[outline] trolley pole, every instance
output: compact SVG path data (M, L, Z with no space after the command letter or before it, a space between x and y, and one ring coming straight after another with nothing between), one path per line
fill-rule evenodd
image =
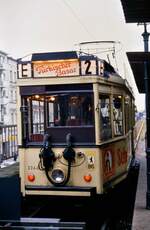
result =
M146 207L149 211L150 209L150 78L148 68L148 60L145 60L144 63L144 74L145 92L145 96L146 114L146 146L146 150L147 168L147 185L146 202ZM148 52L149 48L148 46L149 36L150 35L147 31L147 25L148 24L144 23L144 33L142 34L144 43L144 51L147 52Z

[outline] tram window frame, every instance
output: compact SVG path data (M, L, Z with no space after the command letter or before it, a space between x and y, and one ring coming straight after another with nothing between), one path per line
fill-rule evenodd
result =
M116 137L124 135L124 127L123 118L124 114L122 113L124 113L123 108L123 96L121 95L113 95L113 102L112 106L113 116L113 131L114 137Z
M45 124L44 123L44 106L45 108L44 101L44 97L41 95L36 95L32 96L26 96L22 98L22 102L23 100L27 107L27 113L25 119L29 122L23 121L22 120L23 124L26 123L26 128L24 128L26 132L24 135L23 140L24 138L26 139L25 142L39 142L43 141L44 129ZM42 115L43 113L43 117Z
M32 100L32 120L33 134L36 133L36 132L41 134L44 133L44 101L42 100L43 101L37 100ZM36 121L38 122L33 122ZM34 104L35 102L35 106Z
M78 93L74 92L72 93L59 93L55 95L56 96L52 95L49 97L53 97L54 102L47 102L47 105L46 105L48 109L47 120L48 127L72 127L77 126L81 127L86 126L94 126L94 97L92 93L82 93ZM53 103L53 115L50 111L50 103ZM50 112L53 117L52 118L53 122L50 122L49 118Z
M28 109L28 115L27 119L28 119L26 131L26 141L30 146L30 143L33 143L38 144L38 142L42 143L44 133L49 132L53 133L55 128L56 132L54 132L57 134L52 136L58 137L56 136L66 135L67 130L72 132L76 136L78 135L80 137L77 137L77 141L81 139L81 142L86 141L86 137L81 137L76 133L81 132L83 136L90 136L88 137L87 138L87 143L91 141L91 142L95 143L95 136L94 132L95 128L94 105L94 95L92 91L90 92L73 92L65 93L59 92L55 92L55 96L56 94L57 93L59 95L63 94L72 95L77 95L77 93L80 97L82 95L86 97L90 97L91 101L92 111L92 123L88 125L88 121L84 123L70 125L59 126L59 125L54 126L53 123L53 119L48 120L49 118L49 109L51 108L48 108L47 98L50 97L54 96L54 93L45 94L43 95L39 95L38 99L38 95L26 96L22 97L22 101L24 101L25 99ZM33 101L37 101L37 103L39 106L39 112L40 110L40 103L42 103L44 112L43 118L44 116L44 124L42 124L42 128L43 126L45 128L41 130L39 128L37 133L34 132L33 124L35 120L34 117ZM61 142L61 137L53 138L59 140L60 139ZM64 136L64 142L66 142L66 136ZM37 121L40 122L40 116ZM87 117L87 110L85 114ZM41 128L41 123L39 125ZM22 127L24 126L22 123Z
M131 98L131 115L132 119L131 128L135 126L135 113L136 109L135 106L135 102L133 98Z
M100 137L101 141L106 141L112 138L112 133L111 116L111 99L110 95L103 94L99 94L99 98L100 112Z
M128 95L126 95L125 98L125 110L124 108L125 112L125 133L128 133L131 128L132 124L132 110L131 101L131 97Z

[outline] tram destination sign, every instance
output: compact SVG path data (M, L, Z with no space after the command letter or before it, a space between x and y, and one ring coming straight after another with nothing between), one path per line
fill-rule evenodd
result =
M73 59L75 60L68 60L50 61L45 61L33 62L33 71L34 77L44 77L61 76L74 76L79 75L79 63L78 59Z
M105 63L103 60L99 59L96 57L86 55L82 56L77 56L76 52L66 52L64 53L57 53L36 54L33 57L30 61L25 61L19 60L18 65L18 74L19 78L28 78L35 77L33 78L53 77L65 77L74 76L84 76L95 75L104 76Z
M36 77L62 77L66 76L93 75L103 75L103 63L99 61L100 62L96 62L96 60L81 60L77 59L75 60L70 60L50 61L44 61L34 62L32 63L33 69L33 76Z

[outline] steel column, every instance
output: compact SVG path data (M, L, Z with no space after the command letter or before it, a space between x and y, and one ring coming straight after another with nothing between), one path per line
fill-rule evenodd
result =
M145 96L146 114L146 149L147 167L147 185L146 202L146 208L150 210L150 78L148 68L148 62L146 59L144 62L144 74L145 92ZM149 48L148 47L149 35L150 35L147 31L147 25L148 24L144 23L144 33L142 34L144 43L144 51L147 52L148 52Z

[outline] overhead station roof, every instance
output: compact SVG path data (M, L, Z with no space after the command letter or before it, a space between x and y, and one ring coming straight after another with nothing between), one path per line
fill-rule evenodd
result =
M131 66L136 83L137 87L138 87L139 93L145 93L145 89L144 76L144 62L147 62L147 73L150 77L150 52L127 52L127 56Z
M148 0L121 0L122 5L125 17L126 22L129 23L139 23L150 22L150 1Z
M150 0L121 0L122 5L126 22L129 23L149 23L150 21ZM144 68L144 63L146 60L147 64L147 72L149 76L150 74L150 53L148 52L128 52L127 55L132 69L137 86L140 93L145 93Z

